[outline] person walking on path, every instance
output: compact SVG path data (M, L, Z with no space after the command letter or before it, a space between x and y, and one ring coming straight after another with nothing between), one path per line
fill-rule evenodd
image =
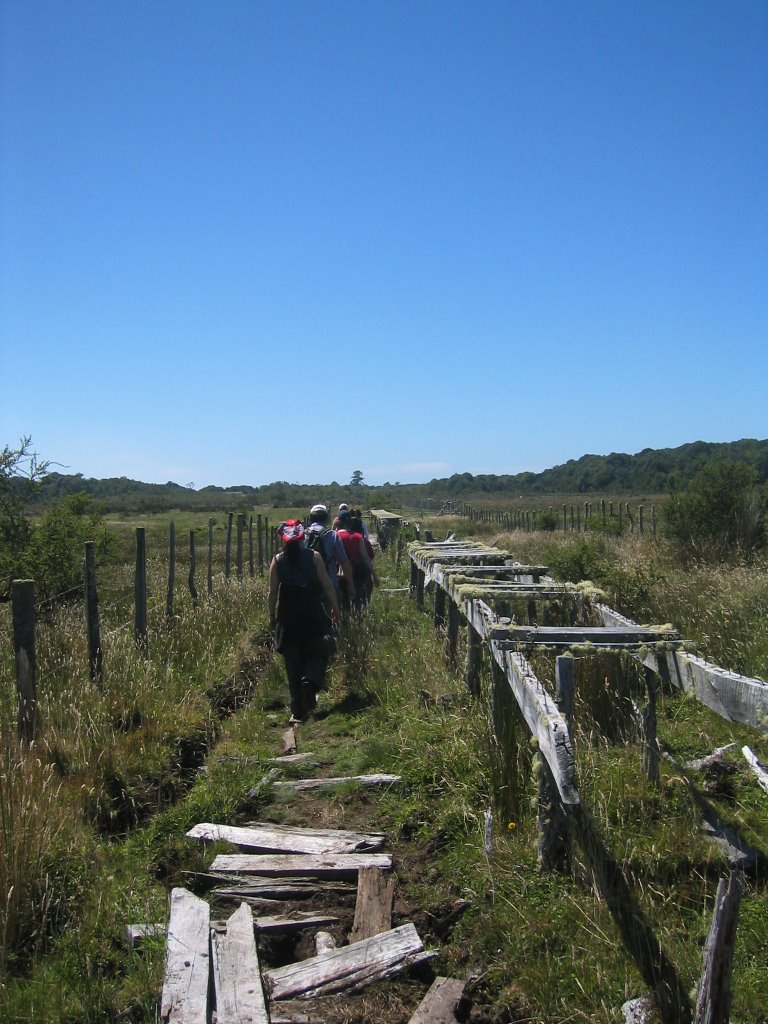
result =
M277 530L284 544L283 550L277 553L270 564L268 604L270 629L275 632L277 650L284 658L290 696L291 724L302 722L317 705L317 691L324 687L329 655L329 645L326 638L331 636L333 621L340 618L338 599L320 554L304 547L305 530L300 520L286 520ZM331 610L330 619L323 604L323 596Z
M330 512L325 504L315 504L310 511L310 522L306 531L305 546L320 553L331 581L337 591L337 597L341 602L340 578L345 580L345 589L353 594L354 600L355 586L353 576L353 569L344 545L338 535L335 528L329 528Z
M378 580L373 561L373 547L363 535L359 518L343 511L340 515L341 524L338 534L344 545L352 565L355 589L353 597L345 596L344 606L360 610L369 602L373 586L378 586Z

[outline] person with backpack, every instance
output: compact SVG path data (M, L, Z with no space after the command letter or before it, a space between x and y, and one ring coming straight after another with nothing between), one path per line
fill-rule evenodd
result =
M369 602L374 585L379 586L373 560L373 547L363 534L360 518L348 513L340 513L341 526L338 533L344 545L352 565L354 584L354 591L351 596L343 593L345 607L360 609Z
M317 691L324 687L329 654L326 638L331 634L333 619L339 620L340 613L337 595L328 575L322 558L318 552L309 550L304 545L305 529L300 520L285 520L277 530L283 542L283 549L274 556L270 565L268 603L270 628L275 634L275 649L283 656L290 694L291 724L301 723L317 707ZM331 609L331 618L325 611L323 596Z
M337 597L341 600L340 578L345 579L345 588L355 596L355 586L352 567L345 547L338 535L336 529L329 528L330 510L323 504L316 504L310 509L309 524L306 533L305 544L308 549L318 551L323 559L328 574L337 592Z

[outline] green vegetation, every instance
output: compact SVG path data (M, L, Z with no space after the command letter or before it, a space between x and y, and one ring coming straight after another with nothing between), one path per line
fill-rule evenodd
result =
M644 990L639 972L580 855L570 876L540 876L536 851L536 753L505 689L495 701L487 662L479 703L469 698L460 675L448 671L429 608L420 614L404 594L382 592L405 584L407 566L396 567L394 544L381 559L382 586L366 620L344 636L318 716L301 729L304 748L320 751L328 775L396 770L404 781L383 795L355 789L315 796L283 796L264 784L285 723L286 687L265 633L265 588L262 579L224 582L217 574L213 598L196 607L180 592L172 624L164 616L166 518L145 519L150 547L150 657L143 660L133 646L128 607L116 597L129 588L131 565L104 564L114 601L105 601L105 678L102 690L89 682L79 610L70 604L55 609L39 629L42 734L30 755L13 745L12 656L7 617L0 619L0 666L5 752L0 778L1 953L0 1019L11 1022L154 1021L163 965L163 942L154 940L138 953L124 945L123 925L165 919L168 890L211 862L213 853L186 840L183 833L197 821L269 820L384 830L396 862L398 922L413 919L428 946L439 949L437 973L471 975L476 1022L620 1020L620 1003ZM634 688L641 680L608 656L578 663L575 743L581 792L595 830L622 870L687 990L697 979L716 886L725 864L698 832L698 813L677 768L664 762L659 789L643 781L639 749L610 712L621 676ZM525 561L549 565L561 579L591 579L607 592L609 602L642 621L674 621L710 659L752 674L767 674L768 565L681 568L663 545L639 536L490 533L486 538ZM759 1024L768 1000L768 894L763 877L748 880L737 939L734 1024ZM721 720L687 697L668 692L659 709L659 733L679 761L705 754L727 742L747 743L768 761L766 737ZM764 852L768 847L768 802L736 757L727 784L710 796L722 817ZM382 987L360 1002L338 998L323 1019L378 1024L407 1021L425 987L416 980ZM424 524L437 535L468 524L443 518ZM552 656L542 655L533 666L542 680L553 679ZM128 556L132 524L117 528L116 549ZM491 807L495 833L490 851L483 846L484 817ZM502 710L503 705L504 745L493 738L491 726ZM183 528L207 529L207 518L183 520Z

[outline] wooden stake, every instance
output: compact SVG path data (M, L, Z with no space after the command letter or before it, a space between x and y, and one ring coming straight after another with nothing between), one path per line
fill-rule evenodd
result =
M18 702L18 740L30 745L35 738L37 726L36 669L35 632L35 583L30 580L17 580L12 582L11 592L14 644L16 667Z

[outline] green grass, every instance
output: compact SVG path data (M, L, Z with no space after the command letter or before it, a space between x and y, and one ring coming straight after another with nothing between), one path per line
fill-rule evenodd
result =
M66 663L45 703L40 780L27 779L43 795L48 777L68 795L60 822L50 809L29 824L50 823L41 852L28 856L30 875L50 884L28 889L31 913L46 899L51 913L39 925L24 960L9 947L0 994L0 1019L11 1022L154 1021L162 976L164 944L152 941L141 954L127 949L122 937L124 924L165 919L169 889L209 863L214 851L188 841L183 834L198 821L240 822L255 819L384 830L394 855L400 920L414 919L427 945L440 950L434 971L472 977L471 992L486 1021L621 1021L620 1003L646 989L578 847L571 876L540 875L537 867L534 756L525 728L507 707L504 747L494 740L490 673L486 663L480 700L470 699L460 674L446 668L443 639L434 632L430 600L420 613L403 593L375 594L370 613L341 642L317 716L300 731L303 748L315 750L327 775L398 772L403 783L379 794L353 786L313 796L278 793L263 785L285 726L287 694L281 662L264 647L265 584L258 579L216 588L213 602L194 609L182 602L177 623L168 631L160 598L152 620L149 664L133 654L130 633L109 654L103 695L86 680L75 616L51 622L46 666ZM637 902L689 990L695 985L722 861L698 832L698 816L679 770L663 761L661 784L655 789L642 778L639 747L622 740L620 726L604 708L619 685L615 660L577 663L576 752L581 794L601 841L623 870ZM527 561L584 567L600 585L622 584L622 609L646 621L680 621L664 604L665 588L693 627L741 606L724 638L756 675L761 662L745 587L759 597L761 583L734 570L731 586L703 588L676 576L656 550L626 538L569 550L560 538L494 533L485 536ZM768 893L763 877L747 880L736 944L733 1024L764 1023L768 994ZM665 693L659 707L659 735L682 762L729 742L748 743L767 761L766 737L722 720L688 697ZM768 801L742 766L736 767L730 793L712 798L720 812L749 842L768 852ZM126 802L105 785L108 776L141 804L142 813L108 836L109 810ZM382 588L405 586L408 566L395 567L392 548L381 560ZM403 1008L368 1018L408 1021L418 991L405 985L394 988ZM553 678L552 658L541 657L534 668L545 683ZM483 846L484 815L493 809L493 847ZM14 814L35 810L17 784ZM432 525L436 537L468 525L439 520ZM222 688L236 697L223 718L217 708ZM72 778L96 795L88 798L70 788ZM55 748L58 758L53 776L44 765ZM160 558L153 590L163 596ZM201 753L206 753L206 772L195 770ZM284 768L285 779L303 773Z

